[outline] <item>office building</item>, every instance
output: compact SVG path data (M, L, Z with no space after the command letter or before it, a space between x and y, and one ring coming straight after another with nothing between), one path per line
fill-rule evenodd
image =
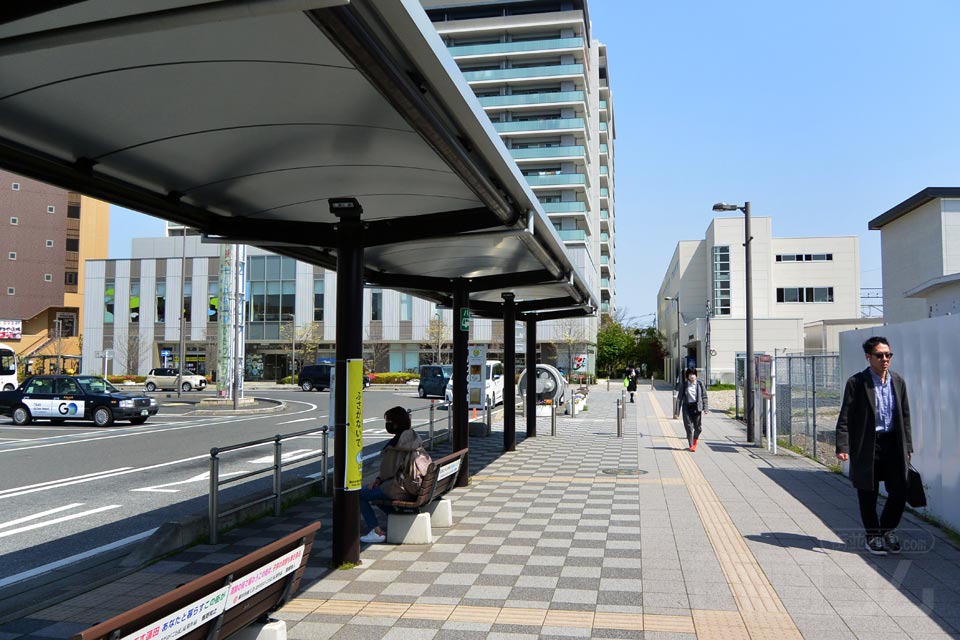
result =
M859 240L856 236L774 238L771 217L752 217L751 231L754 334L754 352L762 354L836 351L836 336L840 331L883 323L881 318L861 318ZM744 236L744 217L715 218L708 227L703 240L679 241L658 293L658 326L665 337L670 357L666 375L672 380L679 362L702 369L711 381L734 382L735 360L746 352L746 316Z
M32 371L49 371L56 365L56 356L75 356L69 364L76 365L83 322L85 263L88 259L104 258L108 253L109 207L106 203L0 170L0 310L0 318L6 328L2 342L16 350L22 362L33 363Z

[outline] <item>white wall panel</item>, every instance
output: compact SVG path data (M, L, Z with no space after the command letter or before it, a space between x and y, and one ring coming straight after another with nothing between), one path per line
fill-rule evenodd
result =
M179 341L180 323L180 308L179 304L181 293L181 279L182 261L178 259L167 259L166 264L166 288L165 311L164 341Z
M328 342L335 342L336 338L336 308L337 286L337 280L335 272L325 269L324 274L325 289L324 287L324 340Z
M111 371L116 375L131 373L127 369L127 352L130 347L139 350L138 344L130 344L129 335L129 320L130 260L116 260L115 282L113 338L114 359Z
M153 354L155 350L154 331L156 315L156 260L150 259L140 260L140 289L141 295L139 332L140 330L140 350L138 360L137 375L146 375L153 366Z
M102 373L102 361L96 358L96 353L103 350L103 332L104 290L106 262L102 260L88 260L85 266L85 272L84 297L82 361L82 374L88 374Z
M296 309L295 307L295 323L300 332L306 327L312 326L314 316L313 311L314 294L313 289L314 284L313 265L297 261L296 265L295 286Z
M955 529L960 529L960 444L960 413L955 409L956 382L960 373L960 316L944 316L870 329L841 333L841 365L844 379L867 366L861 346L871 335L885 335L895 356L891 368L904 378L910 403L914 451L912 463L920 472L927 490L928 512Z
M204 258L197 258L192 261L192 285L191 318L189 325L189 339L194 342L202 342L206 340L206 332L209 306L208 297L208 260ZM218 281L218 273L216 276Z

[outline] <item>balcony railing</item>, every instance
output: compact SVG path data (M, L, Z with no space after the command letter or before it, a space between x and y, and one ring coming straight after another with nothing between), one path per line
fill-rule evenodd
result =
M452 57L491 55L510 53L563 50L568 49L583 49L584 45L583 38L574 37L568 38L550 39L503 43L493 43L469 45L456 45L447 48Z
M600 241L603 242L609 242L610 237L608 233L602 232L601 231L600 237Z
M604 209L600 209L600 218L601 220L605 220L609 219L610 215L609 214L609 210Z
M585 95L583 91L568 91L566 92L551 92L532 94L525 94L498 96L486 96L478 98L481 105L485 107L497 107L531 105L577 102L585 102Z
M599 130L605 133L608 129L608 124L605 122L600 122L599 125Z
M600 258L600 264L603 265L608 265L610 261L610 256L606 255L602 255Z
M608 278L601 278L600 283L601 283L601 287L606 288L610 288L610 279Z
M524 131L539 131L560 130L583 129L585 125L583 118L569 118L565 119L551 119L535 120L500 122L494 122L494 128L501 133L514 133Z
M602 110L606 110L607 108L607 101L603 100L602 99L599 103L600 109Z
M604 313L609 313L610 309L610 307L609 303L605 302L601 302L601 312Z
M506 69L495 69L463 72L464 78L469 82L475 82L505 80L544 77L583 75L585 66L581 64L569 64Z
M558 234L563 241L581 242L585 242L586 238L586 232L583 230L558 230Z
M600 190L600 197L603 198L608 198L609 196L609 189L603 186Z
M581 146L559 146L553 147L518 148L510 149L511 156L516 160L540 158L581 157L585 156L585 147Z
M576 185L584 185L587 177L583 174L556 174L554 175L526 175L525 177L529 185L534 186Z
M542 207L546 213L573 213L586 212L586 202L573 201L571 202L542 203Z
M600 143L600 153L603 154L607 154L608 152L608 146L606 143L602 143L601 145Z
M609 167L606 165L601 165L600 168L600 174L603 175L608 175L609 173Z

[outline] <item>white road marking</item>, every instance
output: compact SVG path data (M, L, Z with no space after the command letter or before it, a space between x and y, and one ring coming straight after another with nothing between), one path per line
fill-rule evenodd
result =
M284 461L293 461L297 459L305 457L309 455L321 452L323 450L317 449L300 449L287 452L283 452L281 460ZM256 464L273 464L274 460L274 456L270 455L248 461L249 463Z
M52 509L28 516L20 518L4 523L0 523L0 529L8 528L32 520L34 520L45 517L54 513L65 511L81 506L84 503L75 503Z
M209 473L202 473L185 480L178 481L136 489L131 489L132 492L150 492L173 493L179 492L179 489L167 489L167 487L207 480L209 479ZM220 473L221 478L238 475L244 472Z
M291 424L296 423L310 421L314 420L314 418L301 418L303 419L299 419L285 422L277 423L277 425Z
M117 472L129 470L132 467L123 467L113 470L109 470L86 474L64 479L47 481L31 485L2 490L0 490L0 499L3 499L8 493L23 492L23 491L38 488L44 488L50 485L58 485L63 482L74 480L87 479L91 480L99 478L100 476L109 477L109 474L113 474Z
M114 549L122 547L150 536L158 529L154 528L134 535L60 560L0 579L0 589L10 585L82 560Z
M60 517L45 522L37 523L16 529L0 532L0 538L6 537L17 534L56 524L63 522L114 509L122 505L109 505L87 511Z

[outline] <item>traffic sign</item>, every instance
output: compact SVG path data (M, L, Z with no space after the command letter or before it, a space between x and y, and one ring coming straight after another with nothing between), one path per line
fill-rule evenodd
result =
M469 331L470 321L470 310L467 308L462 308L460 312L460 331Z

